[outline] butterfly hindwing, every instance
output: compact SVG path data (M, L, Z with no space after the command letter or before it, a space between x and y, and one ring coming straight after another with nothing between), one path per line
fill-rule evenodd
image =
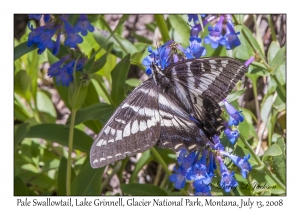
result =
M90 153L90 160L92 168L98 168L114 162L118 160L123 159L127 156L132 156L140 152L142 152L150 148L156 144L159 138L160 132L160 120L158 110L158 98L157 87L151 78L132 91L117 109L109 120L105 125L93 143Z
M203 127L206 134L211 137L214 134L219 134L224 127L224 122L221 118L221 109L218 103L223 100L234 87L237 81L241 79L244 74L247 70L243 63L232 58L226 57L217 57L215 58L204 58L188 60L176 63L168 67L165 71L165 76L169 78L173 81L174 86L176 89L174 96L176 98L183 103L189 113L199 120Z
M193 151L206 144L209 140L203 132L191 118L189 114L182 108L179 102L170 95L165 93L164 95L162 92L159 95L158 105L159 103L159 112L161 119L161 130L160 139L157 145L162 148L169 148L174 151L178 151L183 148L185 148L189 151Z

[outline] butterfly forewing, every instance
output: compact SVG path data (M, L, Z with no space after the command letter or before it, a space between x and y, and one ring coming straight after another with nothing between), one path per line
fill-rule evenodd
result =
M98 168L114 162L118 160L123 159L127 156L132 156L140 152L147 150L156 144L159 138L160 132L160 120L158 110L158 98L157 87L152 80L148 80L134 90L132 92L122 103L116 110L101 131L95 140L91 148L90 155L90 160L92 168Z

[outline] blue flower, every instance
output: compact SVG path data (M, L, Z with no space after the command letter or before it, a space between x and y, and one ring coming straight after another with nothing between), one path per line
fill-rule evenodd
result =
M70 59L71 55L67 55L57 62L51 65L49 69L48 70L48 76L51 77L56 76L56 80L58 84L60 83L64 86L69 86L70 82L74 81L73 80L73 72L76 61L74 60L72 60L65 64L66 61ZM86 61L85 57L81 59L79 59L76 66L76 71L78 71L82 70Z
M30 19L40 20L42 16L42 14L30 14L28 15Z
M49 22L50 20L50 15L48 14L44 14L44 20L45 22Z
M209 155L209 161L207 165L207 173L211 176L215 175L214 174L214 171L217 167L215 161L213 152L210 152Z
M209 33L210 31L209 35L204 38L205 45L206 44L211 44L211 46L214 50L215 49L220 45L218 44L224 45L226 44L226 40L222 35L220 30L217 26L213 28L210 25L208 28Z
M206 49L203 47L202 46L201 39L197 37L190 37L190 45L187 49L187 53L188 52L194 56L196 58L200 58L200 57L205 55L206 53Z
M30 19L40 20L42 16L41 14L30 14L28 15ZM44 18L44 20L46 23L50 21L50 15L46 15L45 13Z
M80 17L79 17L75 26L75 28L74 26L76 32L81 32L81 35L86 36L88 32L88 31L93 32L94 30L94 26L92 26L90 22L88 20L87 15L80 15Z
M193 21L194 23L194 25L201 23L199 21L198 15L196 14L188 14L188 22L189 22Z
M44 30L44 28L47 26L39 27L38 27L34 29L32 25L31 25L29 21L28 26L28 27L31 31L28 36L27 46L29 47L33 45L34 44L38 43L41 35L43 34Z
M225 17L221 15L218 22L213 29L210 25L208 28L209 34L204 39L205 44L211 44L211 47L215 49L220 45L218 44L224 45L226 44L226 40L222 35L222 25L224 18Z
M55 34L60 25L54 26L54 23L50 23L41 27L36 27L38 28L33 29L33 26L29 23L28 22L28 27L31 31L28 36L28 40L27 44L28 46L32 46L33 44L37 44L38 48L38 54L40 54L44 52L47 47L50 50L52 50L55 46L54 42L52 40L53 35Z
M226 99L224 99L223 102L225 106L227 112L230 116L230 118L228 124L230 126L235 125L236 127L239 123L244 121L244 117L242 116L241 111L237 111L231 104L230 105Z
M57 76L56 77L56 81L59 85L60 83L64 86L69 86L69 85L73 80L74 79L72 74L69 74L66 66L64 66L64 67L60 69Z
M214 135L212 138L212 139L214 143L213 149L218 150L224 150L224 146L220 143L220 140L218 135Z
M39 50L38 48L38 54L40 54L44 52L46 48L47 48L51 50L53 49L55 45L54 44L52 40L52 38L56 31L56 28L54 28L44 31L39 38L38 46Z
M185 156L189 153L188 152L185 148L182 148L180 151L178 158L177 156L177 161L180 166L184 161Z
M172 174L169 178L170 181L174 183L176 189L180 189L184 187L186 182L186 177L185 179L186 171L180 166L179 165L178 170L175 166L174 168L175 174Z
M211 196L211 188L210 184L206 184L201 180L198 181L198 180L194 182L193 185L195 189L195 194L193 195L200 196Z
M233 49L241 44L241 43L237 35L238 35L241 33L239 32L236 33L234 29L234 26L231 19L231 15L226 15L227 22L226 23L226 32L225 36L226 40L226 49L229 50Z
M150 76L152 74L152 70L151 67L150 67L153 62L157 64L159 63L159 55L157 50L154 50L154 52L150 46L148 48L148 52L151 54L149 55L145 58L144 59L142 62L142 63L146 68L146 74Z
M160 67L163 70L168 66L173 63L177 63L176 62L194 58L192 54L191 54L180 45L176 43L172 40L170 40L156 50L152 50L152 48L148 46L148 51L151 54L147 56L142 62L142 63L146 68L146 73L149 75L153 74L152 73L151 64L154 63Z
M64 23L65 29L67 36L64 43L66 47L67 46L68 46L72 48L76 48L76 45L83 42L83 38L79 35L78 34L73 27L69 24L65 18L61 16L60 18Z
M229 50L233 49L238 46L242 44L241 43L237 35L241 34L239 33L241 32L235 32L235 31L232 25L228 22L227 23L227 31L225 36L226 40L226 49Z
M196 164L192 165L191 170L190 169L186 175L186 179L189 180L194 180L193 185L196 191L198 192L202 192L204 188L205 190L206 188L206 186L210 184L212 179L213 174L212 173L210 174L207 173L206 164L207 151L206 149L203 153L201 158Z
M230 128L226 128L224 132L227 137L232 144L234 144L238 138L239 136L239 131L237 130L231 130Z
M222 176L220 184L221 188L222 188L226 191L224 192L230 192L231 188L236 187L237 187L238 184L236 180L233 178L234 172L232 172L230 173L220 157L217 157L218 161L219 161L220 169L221 176Z
M49 77L57 76L58 75L61 68L62 68L62 64L66 61L72 56L68 55L66 56L65 56L60 60L51 65L50 68L49 68L47 73Z
M220 154L224 155L230 158L236 166L238 166L241 170L242 175L245 179L247 176L247 175L252 168L251 164L248 161L249 157L250 159L250 154L249 154L245 156L244 157L244 158L239 157L232 154L230 154L224 151L221 151Z
M52 52L53 55L57 55L60 49L60 38L61 34L59 33L58 33L56 41Z

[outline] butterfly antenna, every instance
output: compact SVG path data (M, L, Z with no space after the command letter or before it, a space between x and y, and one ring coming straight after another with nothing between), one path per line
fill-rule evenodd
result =
M159 49L159 46L156 38L155 41L157 49L159 56L159 58L161 58L161 54L159 53L161 53ZM161 59L159 59L160 65L162 69L162 66Z

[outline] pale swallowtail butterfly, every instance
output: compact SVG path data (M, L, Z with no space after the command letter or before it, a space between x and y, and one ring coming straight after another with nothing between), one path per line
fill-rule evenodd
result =
M175 151L185 148L189 151L194 151L202 148L209 143L215 134L219 135L224 129L224 120L220 117L222 112L221 108L218 103L224 99L232 90L237 82L246 73L247 69L242 62L228 57L208 57L210 58L189 59L172 64L163 70L154 63L150 64L153 71L152 77L133 90L115 111L94 141L90 151L90 163L93 168L98 168L144 151L156 145L162 148L169 148Z

